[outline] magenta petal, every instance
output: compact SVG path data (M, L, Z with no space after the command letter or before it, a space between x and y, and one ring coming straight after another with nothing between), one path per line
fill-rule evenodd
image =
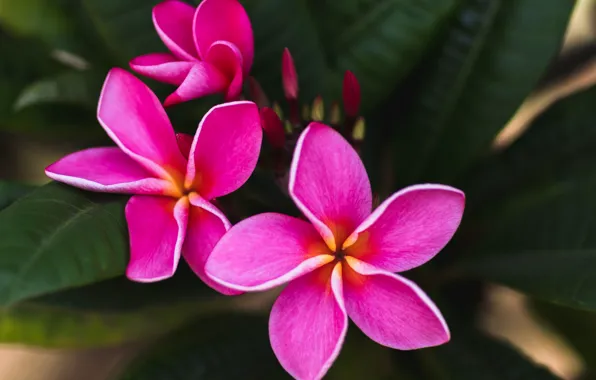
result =
M149 194L160 195L173 194L177 191L170 182L156 178L150 173L118 148L114 147L100 147L87 149L68 155L46 168L46 175L54 180L87 190L102 192L137 194Z
M381 269L391 272L398 272L405 271L423 264L435 256L449 241L457 230L463 215L465 200L463 192L448 186L427 184L412 186L401 190L393 195L381 204L355 231L348 241L357 241L353 246L347 248L348 254L355 256L364 261ZM357 239L360 234L363 238L363 245Z
M101 124L113 141L126 153L154 174L162 178L171 179L182 175L186 165L186 161L179 150L172 126L164 110L155 94L142 82L131 74L121 69L115 68L109 72L104 84L98 107L98 118Z
M195 8L185 2L174 0L167 0L155 6L153 10L153 22L157 32L164 43L175 56L182 60L195 60L198 58L193 38L193 21Z
M242 5L236 0L203 0L199 5L196 11L193 26L193 33L197 49L200 57L205 59L207 53L213 43L217 41L227 41L232 43L237 46L243 58L243 71L245 75L249 72L252 65L254 53L254 44L253 33L250 21Z
M189 72L187 76L174 93L168 96L164 103L165 107L216 93L223 92L227 89L229 84L226 76L222 73L212 64L205 62L195 62Z
M255 168L260 151L262 134L258 109L254 103L246 101L238 101L215 106L202 118L195 135L189 158L185 182L186 187L195 189L204 198L208 200L228 194L236 190L246 182Z
M173 198L146 196L132 196L126 206L125 211L129 231L131 255L126 274L129 279L139 282L155 282L171 277L177 268L186 231L189 209L188 198L184 197L178 200Z
M210 63L226 76L229 84L225 95L226 101L232 101L237 100L242 90L243 80L242 64L243 58L237 47L232 43L225 41L216 41L210 47L204 59L205 61Z
M134 58L129 64L132 70L140 74L155 80L179 86L184 80L193 66L193 62L183 61L179 61L174 55L163 53L153 53Z
M269 326L271 345L278 359L285 370L296 379L321 379L331 366L338 355L344 340L348 324L342 293L341 264L337 263L335 267L327 266L290 282L282 292L273 306L270 317Z
M209 278L205 273L205 264L215 245L231 226L229 221L217 208L194 193L191 193L189 197L191 205L188 223L188 228L186 237L183 248L183 256L191 268L199 278L208 285L221 293L229 295L238 294L242 293L220 285Z
M312 122L301 135L296 146L290 170L289 191L295 202L308 219L312 222L332 249L337 245L341 246L343 241L365 218L369 216L372 208L372 196L370 184L363 164L356 152L344 138L337 132L324 124Z
M347 313L356 325L368 336L377 343L396 349L408 350L440 345L450 340L450 332L442 315L436 306L416 284L400 276L379 269L351 257L347 257L348 268L344 267L344 296Z
M333 260L328 250L311 224L296 218L280 214L270 213L264 213L245 219L230 229L215 247L207 263L206 268L208 275L220 283L238 290L245 291L265 290L280 285L315 269Z

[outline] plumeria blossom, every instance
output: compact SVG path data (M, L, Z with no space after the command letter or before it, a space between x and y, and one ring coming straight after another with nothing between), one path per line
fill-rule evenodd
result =
M238 291L261 291L289 282L272 307L269 324L271 345L282 366L294 377L300 379L318 379L324 376L339 353L346 333L349 318L374 341L394 349L409 350L438 345L450 340L450 333L442 315L425 293L412 282L394 273L408 270L427 262L445 246L458 228L463 213L465 198L461 191L447 186L428 184L412 186L395 193L372 212L372 197L370 184L363 164L355 151L338 132L320 123L312 122L299 137L290 169L289 193L308 221L274 213L256 215L235 225L217 244L206 264L206 272L217 283Z
M45 173L52 179L83 189L101 192L134 194L126 205L125 212L129 230L131 257L125 274L132 280L142 282L158 281L172 276L182 255L196 274L216 290L227 294L238 293L212 282L205 274L204 265L214 245L231 226L222 212L209 201L235 191L247 180L256 166L262 138L258 109L254 103L246 101L233 102L213 107L202 119L194 137L184 134L176 136L165 112L158 99L149 88L134 76L121 69L112 69L107 76L98 104L98 120L117 147L91 148L68 155L47 168Z
M237 99L241 92L244 79L252 66L254 51L253 32L249 18L241 4L236 0L203 0L197 8L179 0L167 0L155 6L153 10L153 22L158 34L171 53L152 53L134 58L130 63L130 67L138 73L159 81L179 86L165 101L166 106L217 93L224 93L227 101Z

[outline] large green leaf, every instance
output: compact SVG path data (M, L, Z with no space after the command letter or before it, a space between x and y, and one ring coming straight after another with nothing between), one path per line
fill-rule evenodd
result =
M482 222L480 229L475 231L477 242L469 249L471 253L456 266L466 273L486 279L499 282L553 302L576 307L596 310L596 278L593 274L596 267L596 204L596 179L592 179L569 181L546 187L540 191L533 191L517 196L501 207L498 213L493 213Z
M128 241L123 209L125 204L122 198L106 197L89 198L86 193L57 183L51 183L32 192L0 212L0 306L9 304L38 295L91 283L121 275L124 271L128 254Z
M558 102L537 118L523 135L509 147L503 151L493 155L477 165L467 174L461 185L468 195L468 204L474 213L483 213L490 217L490 211L499 208L503 201L514 194L556 185L557 183L571 180L596 173L596 106L596 86Z
M15 201L20 198L27 194L35 188L34 186L25 184L23 183L7 181L0 181L0 211L7 207Z
M523 380L553 380L558 378L546 369L533 363L506 343L487 336L470 328L455 332L451 341L440 347L422 350L418 354L418 358L421 368L425 371L427 376L422 378L441 380ZM403 354L397 351L396 356L400 356Z
M278 363L269 345L266 318L234 315L222 315L200 320L164 341L156 344L154 350L143 356L120 378L124 380L184 380L191 379L196 380L207 379L211 380L238 379L254 380L269 379L289 379Z
M341 85L345 69L355 73L361 84L363 107L366 110L376 105L388 95L418 61L440 29L441 25L459 0L348 0L339 2L331 0L311 0L311 9L317 17L317 25L320 31L320 40L324 43L327 62L329 68L327 80L329 94L337 99L341 96Z
M185 265L181 265L176 274L170 279L156 283L146 284L136 283L122 277L93 284L46 295L0 310L0 342L64 348L77 348L119 344L136 340L146 340L166 333L195 317L219 311L233 309L238 298L225 297L205 285Z
M405 183L426 180L450 182L476 158L486 153L493 139L536 85L547 67L551 58L558 52L574 1L556 1L528 0L506 1L465 0L456 18L445 33L445 40L429 58L421 69L414 90L408 89L412 103L401 106L407 110L396 141L395 154L396 172Z

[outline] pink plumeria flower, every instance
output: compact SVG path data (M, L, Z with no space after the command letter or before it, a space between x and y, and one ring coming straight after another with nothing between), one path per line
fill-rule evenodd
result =
M224 93L227 101L237 99L242 89L243 79L249 72L253 62L254 50L253 32L249 18L241 4L236 0L203 0L196 9L189 4L176 0L167 0L155 6L153 10L153 22L158 34L171 53L153 53L134 58L130 63L130 67L138 73L159 81L178 86L177 90L167 98L164 104L168 106L215 93Z
M46 174L52 179L83 189L100 192L134 194L126 205L125 212L129 230L131 257L125 274L132 280L142 282L158 281L174 275L181 253L195 273L210 286L224 293L236 293L211 281L205 274L204 265L213 247L230 227L230 222L209 200L235 191L249 178L257 163L262 137L258 108L253 102L242 101L229 103L213 107L202 119L194 136L179 134L178 139L166 114L158 99L144 83L123 69L112 69L107 76L98 104L98 120L117 147L91 148L68 155L46 168Z
M220 284L239 291L261 291L289 282L273 306L269 323L270 338L273 350L287 372L298 379L319 379L325 375L340 351L348 325L348 316L372 340L394 349L409 350L443 344L451 338L446 323L436 306L414 283L394 273L408 270L427 262L441 250L453 236L462 218L465 200L463 192L447 186L427 184L408 187L392 195L373 212L371 187L363 164L354 150L340 134L325 125L314 122L307 127L298 140L290 171L289 194L309 221L274 213L256 215L237 224L216 245L206 265L207 274Z

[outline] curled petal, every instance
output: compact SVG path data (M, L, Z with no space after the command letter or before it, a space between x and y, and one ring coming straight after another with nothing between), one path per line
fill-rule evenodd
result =
M214 42L219 41L228 41L238 47L243 59L243 71L245 75L249 72L252 65L254 53L254 44L253 33L250 21L242 5L236 0L203 0L199 5L196 11L193 26L193 31L195 43L200 57L205 59L208 51Z
M342 294L341 263L326 266L292 281L282 292L272 308L269 324L269 331L272 348L281 364L288 373L298 379L321 379L331 366L339 353L347 330L348 322Z
M398 275L383 271L351 257L345 257L348 265L344 265L344 297L347 313L356 325L368 336L377 343L396 349L409 350L435 346L445 343L450 339L450 333L445 320L436 306L416 284Z
M147 196L132 196L127 204L125 211L129 230L131 255L126 274L129 279L139 282L155 282L171 277L174 273L178 265L185 236L189 209L189 202L187 197L180 198L177 202L174 198Z
M243 59L241 53L235 45L226 41L216 41L210 47L204 59L206 62L210 63L226 76L228 83L228 87L225 93L225 97L226 101L232 101L237 100L242 90L243 81L242 62Z
M174 93L168 96L164 102L164 106L169 106L216 93L223 92L228 88L229 83L225 75L214 66L206 62L194 62L187 76Z
M345 239L370 214L372 206L372 196L370 184L363 164L355 151L339 133L324 124L312 122L301 135L297 143L290 170L289 192L297 205L305 215L314 225L333 251L340 247Z
M184 61L180 61L173 55L165 53L153 53L134 58L129 64L132 70L140 74L155 80L175 85L180 85L188 75L193 66L193 62Z
M164 43L173 54L181 60L195 60L198 58L192 34L195 8L184 2L176 0L168 0L160 3L153 8L153 22L157 32Z
M193 136L185 133L177 133L176 136L177 142L180 150L183 156L187 159L188 159L193 140Z
M391 272L398 272L405 271L418 266L433 258L449 241L456 231L462 218L465 202L465 196L461 191L448 186L427 184L408 187L396 193L385 201L364 221L346 241L344 248L348 254L384 270ZM354 244L346 247L350 242Z
M180 180L184 172L186 161L179 150L173 129L164 109L155 95L145 84L131 74L121 69L113 68L108 74L101 93L98 108L98 120L115 143L127 154L157 176L176 181Z
M205 272L205 264L213 248L220 239L231 226L226 217L214 206L200 197L195 193L191 193L189 197L191 205L189 216L187 234L183 248L183 256L191 268L199 278L209 286L223 294L232 295L242 293L220 285L208 277Z
M298 93L298 79L293 59L289 50L290 49L285 48L282 57L282 78L285 97L292 100L297 99Z
M265 213L248 218L235 225L220 241L214 249L207 263L206 268L207 274L219 283L241 291L254 291L268 289L282 284L311 271L333 260L328 250L311 224L296 218L284 215L272 213Z
M68 155L46 168L46 174L53 179L86 190L101 192L137 194L172 195L177 193L176 188L168 181L156 178L139 164L128 156L117 147L103 147L101 148L91 148Z
M217 105L207 112L201 121L196 132L189 157L185 183L186 188L195 190L204 198L208 200L228 194L236 190L246 182L255 168L260 151L262 136L259 113L255 104L247 101L239 101Z

